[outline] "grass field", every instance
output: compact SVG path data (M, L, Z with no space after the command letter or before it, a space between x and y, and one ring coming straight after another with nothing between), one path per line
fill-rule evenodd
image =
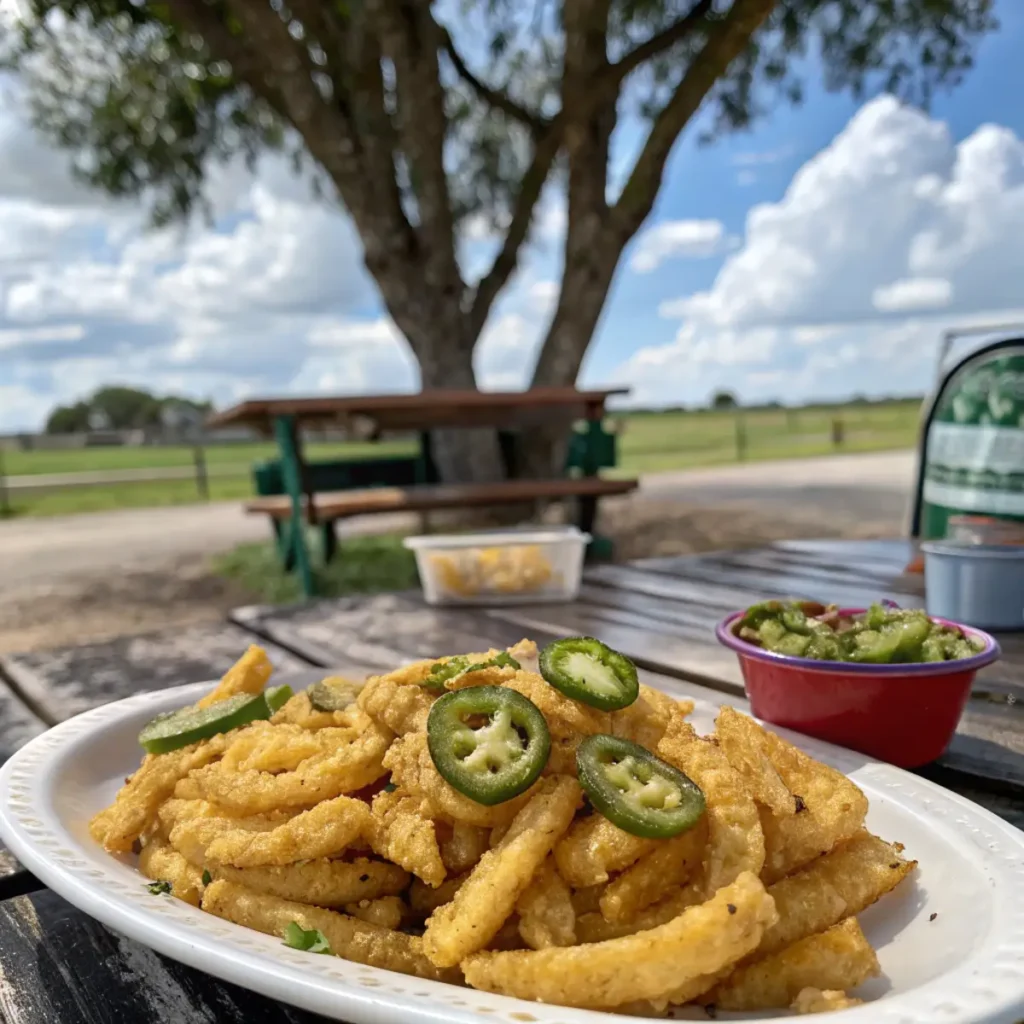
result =
M796 410L770 409L735 412L681 412L616 414L613 418L620 424L618 475L632 475L730 463L848 452L905 448L915 444L920 403L911 401L872 405L812 407ZM180 504L199 501L194 478L69 487L42 491L10 491L9 502L14 514L33 515L65 514L116 508ZM53 451L4 451L4 471L10 476L193 466L194 452L190 446L175 447L97 448ZM205 448L211 501L243 498L251 494L250 464L274 456L275 446L269 442L212 446ZM309 459L413 453L413 442L398 440L371 445L357 442L316 443L306 446ZM837 447L831 431L836 420L842 424L843 440Z

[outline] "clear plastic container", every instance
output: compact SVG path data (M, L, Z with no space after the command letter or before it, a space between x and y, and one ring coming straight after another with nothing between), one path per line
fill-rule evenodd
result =
M515 530L453 535L424 535L405 538L404 545L415 552L425 599L430 605L453 604L492 605L567 601L575 599L579 591L584 554L591 536L571 527Z
M1024 545L1024 523L1015 521L985 516L959 515L950 517L947 528L947 539L957 543L987 545Z

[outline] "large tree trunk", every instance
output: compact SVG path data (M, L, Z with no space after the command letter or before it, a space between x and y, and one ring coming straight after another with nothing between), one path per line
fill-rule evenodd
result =
M433 432L433 456L442 480L447 483L479 483L504 479L504 467L495 429L442 428ZM420 363L422 388L426 390L437 389L475 390L476 386L472 365L472 345L452 345L452 339L438 332L419 333L413 346Z

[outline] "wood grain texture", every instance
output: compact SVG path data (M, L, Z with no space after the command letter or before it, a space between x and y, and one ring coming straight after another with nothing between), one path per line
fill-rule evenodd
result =
M23 699L50 724L62 721L87 709L140 692L217 678L254 642L254 636L230 622L120 638L74 647L9 655L0 660L0 669ZM281 677L309 663L274 645L263 644Z
M47 728L47 724L26 705L12 690L0 670L0 764L24 744Z
M48 890L0 903L0 1018L7 1024L252 1024L257 1021L272 1024L324 1024L326 1018L290 1008L167 959L141 945L114 934Z
M282 608L250 607L233 611L231 620L316 664L327 665L345 672L367 674L387 671L407 661L455 652L480 650L492 646L509 646L527 635L522 628L497 619L491 619L478 610L430 608L417 592L336 599Z

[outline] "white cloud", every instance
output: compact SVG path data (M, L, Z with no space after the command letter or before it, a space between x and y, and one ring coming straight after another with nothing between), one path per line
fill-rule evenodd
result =
M726 260L712 288L672 304L674 312L718 327L808 321L817 323L874 317L876 292L911 278L947 281L950 313L997 309L1018 302L1019 266L1024 258L1024 143L1006 129L985 125L956 145L945 124L885 96L863 106L834 141L799 169L779 203L757 205L749 212L743 246Z
M639 273L648 273L658 268L665 260L686 257L697 258L711 256L722 249L725 239L725 228L719 220L695 220L664 221L644 231L635 242L630 260L630 268Z
M885 313L917 311L942 308L950 305L953 293L952 286L949 281L942 278L905 278L884 286L877 287L872 294L872 304L877 311Z
M724 384L751 398L924 390L931 383L939 334L945 326L1012 320L1020 305L1020 267L1024 265L1024 142L1006 128L986 125L956 144L945 124L885 96L865 104L837 137L796 172L781 201L751 208L742 245L726 259L709 290L661 301L659 316L683 321L674 342L638 351L619 368L618 378L635 386L637 400L673 402ZM738 162L746 168L760 163L751 156Z
M750 169L743 169L738 172L736 176L736 182L741 187L748 187L754 184L757 180L757 173Z
M756 151L744 151L733 155L730 162L735 166L742 167L749 167L771 165L786 159L794 153L794 147L788 144L770 150Z

